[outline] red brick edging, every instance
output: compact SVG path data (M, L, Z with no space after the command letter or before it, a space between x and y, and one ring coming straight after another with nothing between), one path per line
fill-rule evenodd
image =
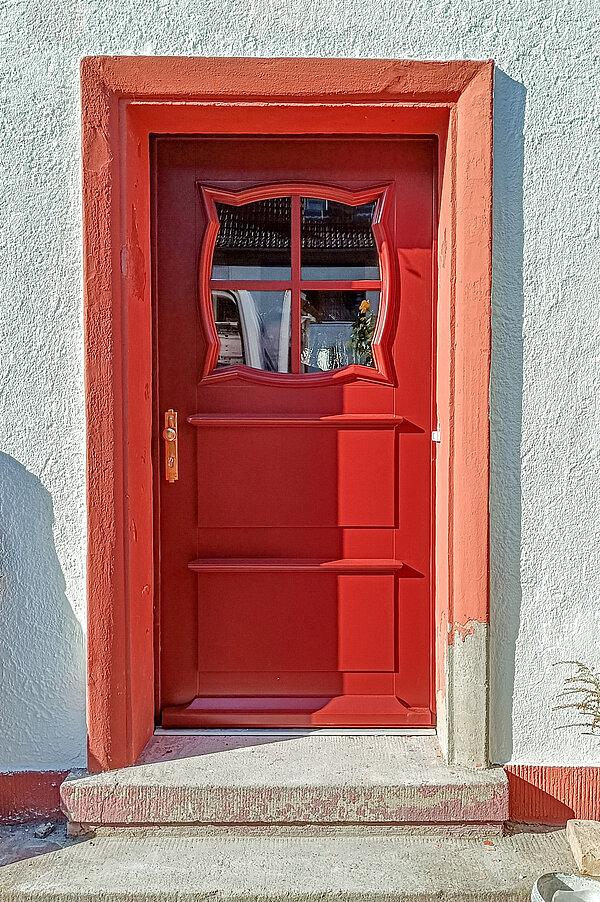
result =
M512 765L507 765L505 769L509 782L509 804L511 821L519 822L554 824L564 824L569 818L576 818L600 820L600 767L583 767Z
M44 819L56 819L62 816L60 809L60 786L69 771L51 772L26 771L22 772L0 774L0 823L9 824L29 822Z

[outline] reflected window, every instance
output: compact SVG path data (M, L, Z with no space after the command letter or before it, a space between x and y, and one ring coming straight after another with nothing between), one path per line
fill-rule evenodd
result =
M282 197L236 206L216 203L219 225L213 259L212 278L216 280L289 280L291 276L291 197Z
M352 364L373 366L372 341L376 323L379 300L379 292L309 290L302 293L301 322L301 350L302 372L308 373L332 370Z
M243 364L268 371L289 372L290 323L291 291L262 291L238 289L212 291L213 308L220 347L217 367Z
M352 206L317 198L302 198L301 215L301 278L308 281L326 281L379 280L378 254L372 224L376 203L375 201L359 206Z

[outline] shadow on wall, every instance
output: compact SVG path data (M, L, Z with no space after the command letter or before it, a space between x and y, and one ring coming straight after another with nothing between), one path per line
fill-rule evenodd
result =
M490 699L490 758L493 763L505 763L511 759L513 746L512 725L512 708L515 672L515 651L519 627L522 592L520 574L521 544L521 438L523 371L523 199L525 87L496 68L494 92L494 128L492 346L490 403L491 435L490 537L491 548Z
M0 770L59 770L74 766L85 766L85 662L83 633L65 594L65 581L55 549L53 534L54 515L51 496L39 480L8 454L0 453L0 634L2 641L0 660Z

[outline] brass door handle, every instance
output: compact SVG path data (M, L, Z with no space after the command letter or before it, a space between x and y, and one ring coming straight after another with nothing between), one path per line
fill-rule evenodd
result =
M164 415L165 427L162 434L165 444L165 478L170 483L175 482L178 478L178 442L177 419L177 412L170 408Z

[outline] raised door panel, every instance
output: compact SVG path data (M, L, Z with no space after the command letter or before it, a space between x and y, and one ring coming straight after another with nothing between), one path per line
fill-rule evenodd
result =
M395 523L395 430L374 430L334 429L325 427L255 426L224 426L198 428L197 450L198 472L198 524L199 528L240 527L393 527Z
M343 574L338 577L338 612L339 636L338 669L342 671L374 672L394 670L395 660L394 635L395 617L395 587L396 579L393 574Z
M395 453L396 435L393 429L342 430L338 434L337 456L338 472L338 497L339 525L346 527L392 527L396 525L396 457Z
M333 431L272 426L268 427L242 427L199 428L198 433L198 525L218 527L274 527L305 526L324 527L337 525L337 503L336 482L337 468L336 437Z
M394 671L395 578L393 574L346 574L294 572L292 579L286 572L238 572L234 573L202 573L198 578L198 655L201 672L253 672L258 664L263 672L365 672Z

